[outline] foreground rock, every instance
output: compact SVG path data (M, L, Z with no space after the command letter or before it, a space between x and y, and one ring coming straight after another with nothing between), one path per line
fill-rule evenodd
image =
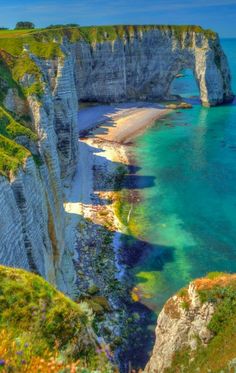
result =
M182 289L174 296L167 301L159 316L156 331L156 343L153 350L151 358L145 369L145 373L178 372L202 372L231 371L230 368L235 368L236 338L236 333L234 328L236 317L236 275L228 275L220 273L210 273L208 277L191 282L188 288Z

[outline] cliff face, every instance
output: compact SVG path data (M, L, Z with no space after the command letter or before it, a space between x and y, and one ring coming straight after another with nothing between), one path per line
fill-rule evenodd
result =
M199 371L203 372L228 371L235 366L235 344L236 334L233 326L235 322L236 275L228 275L220 273L212 273L206 278L193 281L187 288L180 291L174 296L168 300L163 309L159 315L156 330L156 341L151 358L145 369L145 373L176 372L186 372L186 373Z
M199 84L202 102L207 105L215 105L231 99L230 75L226 58L221 48L216 34L192 27L140 27L121 27L45 30L18 36L0 36L0 150L1 154L0 167L0 204L2 213L0 217L0 263L36 271L65 292L72 294L75 275L72 262L73 248L70 242L65 242L65 214L63 206L63 177L72 178L77 160L77 116L79 99L104 102L139 99L168 98L170 85L178 72L184 68L192 68ZM16 119L21 121L26 127L15 121Z
M230 75L227 60L221 48L217 34L210 36L204 32L199 33L189 30L177 33L174 27L165 29L134 30L121 39L89 44L85 42L78 43L76 49L77 64L76 68L78 93L81 99L87 101L102 101L107 102L131 99L161 99L169 98L171 83L180 71L187 68L192 69L199 87L202 103L207 106L220 104L233 98L230 85Z
M65 50L65 57L52 60L46 60L40 59L33 55L31 57L40 70L40 80L43 86L43 94L39 97L34 94L27 95L27 105L31 118L32 126L38 137L37 143L32 143L25 137L19 137L16 141L29 149L37 158L36 163L30 156L22 168L8 179L1 177L0 186L1 211L3 212L0 217L0 263L31 270L40 274L52 283L56 284L60 289L69 294L73 293L74 272L72 260L73 250L65 240L65 216L63 204L62 176L72 177L77 160L77 124L78 100L75 88L73 74L73 59L71 54ZM19 106L20 98L15 90L11 89L7 90L4 102L6 109L13 113L20 111ZM34 80L34 75L24 74L20 81L20 85L25 89L29 88Z

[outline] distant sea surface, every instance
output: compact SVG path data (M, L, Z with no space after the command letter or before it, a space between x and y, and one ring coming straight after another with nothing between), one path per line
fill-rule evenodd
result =
M199 91L192 73L187 70L184 77L176 79L173 84L172 92L180 94L193 103L193 109L175 111L164 119L158 121L135 141L132 149L138 168L137 174L140 180L155 180L151 185L135 185L141 197L140 203L136 204L130 217L133 237L147 243L145 251L133 268L135 282L141 297L141 302L158 314L167 299L179 289L187 284L191 280L212 271L236 272L236 103L209 109L201 107L199 100ZM233 89L236 94L236 39L228 39L221 42L224 50L228 58L233 78Z

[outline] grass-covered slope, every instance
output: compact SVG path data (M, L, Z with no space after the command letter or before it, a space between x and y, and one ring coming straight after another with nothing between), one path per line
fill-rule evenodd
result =
M193 32L203 34L209 38L216 38L216 33L211 30L207 30L203 29L199 26L189 25L132 25L113 25L109 26L100 26L78 27L64 27L30 30L4 30L0 31L0 48L17 57L22 52L24 44L25 45L29 46L32 53L42 58L52 58L58 56L62 56L63 54L60 48L60 43L65 36L72 43L80 40L84 40L89 43L98 42L102 42L108 40L115 40L118 38L128 37L139 31L143 32L157 29L163 31L168 31L178 37L185 32Z
M30 373L39 372L45 373L50 372L91 372L96 368L101 372L110 372L108 359L101 348L97 343L92 328L92 314L85 303L77 304L55 289L39 276L22 270L0 266L0 372L26 372Z
M26 136L32 140L36 140L37 137L30 129L16 121L10 113L8 112L0 105L0 175L7 176L11 173L15 173L17 170L32 153L23 146L18 144L14 141L17 137L22 136Z
M208 325L208 329L213 332L213 337L205 348L199 341L198 347L196 351L190 351L190 349L186 349L176 353L171 368L165 370L168 373L192 373L199 372L203 373L214 372L236 372L236 275L231 275L215 272L217 273L211 273L205 278L194 281L202 303L211 302L217 307Z
M17 143L17 138L24 136L28 137L31 141L37 141L37 136L32 130L30 120L29 112L27 112L27 105L26 96L34 89L35 93L39 92L37 80L31 87L24 89L19 83L21 78L27 73L32 73L36 78L39 77L39 71L33 62L24 53L16 59L4 50L0 50L0 175L8 177L11 173L13 175L31 154L30 151L23 146ZM20 110L20 106L22 106L22 113L10 112L4 107L6 97L9 91L10 90L14 91L14 95L19 104L16 103Z

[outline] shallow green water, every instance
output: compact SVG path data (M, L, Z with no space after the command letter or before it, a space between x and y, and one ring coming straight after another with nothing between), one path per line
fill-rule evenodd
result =
M149 243L149 247L134 269L137 284L142 293L142 301L152 309L158 312L168 297L192 279L206 274L211 271L219 271L236 272L236 104L209 109L203 108L196 102L192 110L183 110L169 115L165 120L159 121L135 141L133 149L139 168L137 173L142 181L154 176L154 185L142 187L142 182L138 186L143 200L134 208L131 218L132 225L135 226L135 236ZM180 93L186 97L198 94L196 84L192 76L187 71L187 77L175 80L173 91ZM232 73L236 76L236 40L226 40L222 44L230 62ZM233 80L234 92L236 92L236 80Z

